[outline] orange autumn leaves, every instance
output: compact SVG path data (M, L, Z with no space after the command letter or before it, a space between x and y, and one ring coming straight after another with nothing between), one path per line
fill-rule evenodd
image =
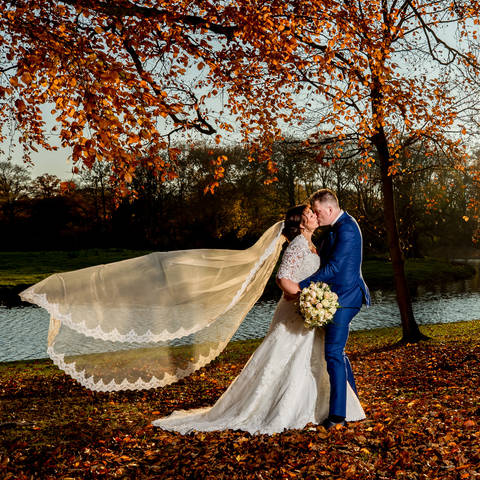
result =
M91 167L96 160L110 161L119 180L131 181L137 164L144 161L169 176L175 171L169 161L174 158L174 152L166 156L162 153L168 151L169 139L165 134L165 125L159 119L171 119L166 130L197 128L209 132L210 128L199 111L199 105L188 92L175 82L178 71L178 64L166 65L166 80L148 69L148 62L156 60L159 51L153 51L158 22L150 22L145 29L142 17L131 19L110 17L86 2L66 2L57 6L51 2L0 2L0 8L8 13L0 19L5 55L0 95L4 100L2 121L4 126L13 118L25 149L25 159L29 160L31 152L39 145L50 148L40 106L49 105L56 121L58 135L62 145L73 148L74 170L82 166ZM170 36L164 38L163 49L165 56L182 33L173 28Z
M272 143L283 136L288 126L308 123L311 143L323 142L336 155L342 155L344 141L353 138L360 144L363 164L372 164L372 138L383 130L388 140L390 174L398 173L400 154L406 143L424 142L432 150L443 148L460 164L465 162L461 135L452 134L452 130L467 131L459 116L458 92L473 87L478 74L477 61L467 43L477 35L472 25L479 20L474 3L460 7L454 2L393 2L375 1L337 2L326 0L303 2L275 0L262 4L247 1L223 2L150 1L90 2L86 0L0 2L2 46L0 96L3 105L0 121L4 127L13 116L28 158L38 145L49 149L51 144L40 105L52 105L61 143L72 148L74 165L90 167L97 160L111 161L118 180L130 181L139 163L146 163L168 178L179 174L173 153L169 149L173 131L183 139L191 131L223 137L234 131L256 151L255 158L267 162L273 179L276 165L268 158ZM464 43L453 43L440 26L449 21ZM470 75L453 77L454 69L468 69ZM443 68L442 76L428 74L428 61L432 69ZM221 170L215 171L213 182L220 180ZM215 108L221 95L221 107Z

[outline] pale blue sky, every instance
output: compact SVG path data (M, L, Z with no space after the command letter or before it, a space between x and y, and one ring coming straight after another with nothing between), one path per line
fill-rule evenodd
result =
M65 149L61 147L56 134L52 131L51 144L59 147L57 151L48 151L42 148L38 147L38 152L32 152L31 156L34 165L25 164L22 159L22 149L17 145L12 154L12 159L15 164L27 165L31 174L32 178L34 178L45 173L53 174L62 179L70 179L72 176L72 163L67 160L71 153L71 149ZM54 120L50 112L52 105L46 105L41 108L44 118L50 130L54 124ZM8 156L8 149L4 144L3 148L6 152Z

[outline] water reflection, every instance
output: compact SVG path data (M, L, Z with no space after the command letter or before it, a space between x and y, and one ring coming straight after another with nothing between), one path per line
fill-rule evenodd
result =
M417 287L412 293L413 310L418 324L444 323L480 319L480 260L468 261L477 268L475 276L466 280L435 285ZM45 358L49 316L45 310L37 307L0 308L0 326L2 333L0 340L0 361L7 361L25 359ZM400 325L400 319L394 291L375 290L372 294L372 306L361 311L354 319L351 326L351 330L359 330ZM249 313L234 336L233 340L263 337L267 331L276 306L277 300L259 301Z

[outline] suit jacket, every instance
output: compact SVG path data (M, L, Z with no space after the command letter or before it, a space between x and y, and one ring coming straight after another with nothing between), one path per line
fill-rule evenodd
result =
M332 227L321 247L320 251L321 265L319 270L299 284L302 289L308 286L312 282L326 282L339 297L339 304L343 307L361 307L362 303L370 304L370 293L362 275L361 269L363 250L363 243L360 229L355 219L348 214L344 212Z

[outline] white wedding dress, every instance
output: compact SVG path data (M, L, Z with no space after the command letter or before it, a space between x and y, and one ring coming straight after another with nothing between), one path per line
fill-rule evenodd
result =
M278 304L268 333L241 372L213 406L199 409L175 411L170 416L152 421L153 425L163 429L186 433L193 431L242 430L255 434L272 434L288 429L301 429L308 423L320 423L328 416L330 384L324 356L324 330L320 328L308 329L304 327L302 317L298 314L294 303L282 298ZM287 278L297 282L308 277L319 268L320 261L319 256L311 252L304 235L298 235L287 247L277 274L277 278ZM357 397L349 385L347 385L347 421L358 421L366 417Z

